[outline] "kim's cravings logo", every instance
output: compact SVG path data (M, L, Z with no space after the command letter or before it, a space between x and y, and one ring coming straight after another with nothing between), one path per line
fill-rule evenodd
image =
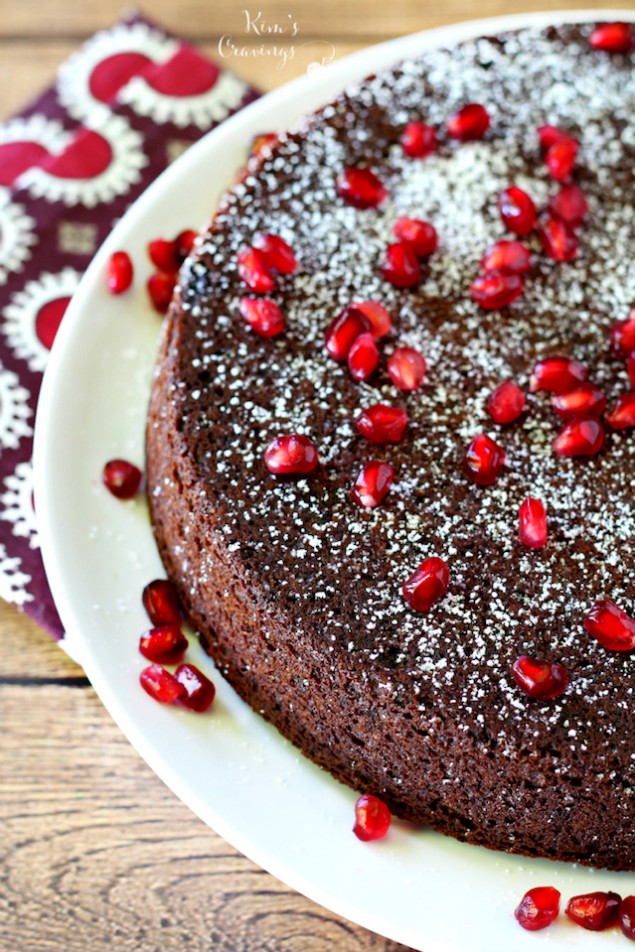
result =
M274 61L276 70L283 70L287 65L295 60L300 49L310 49L316 57L307 65L307 72L312 72L324 66L335 57L335 47L327 41L315 40L299 43L300 26L291 13L279 21L267 20L261 11L253 12L246 9L242 11L244 23L244 39L238 40L230 33L223 34L218 41L218 54L223 59L269 58Z

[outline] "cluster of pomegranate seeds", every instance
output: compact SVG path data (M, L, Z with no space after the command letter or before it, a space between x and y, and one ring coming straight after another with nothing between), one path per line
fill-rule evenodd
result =
M489 114L483 105L476 103L471 103L464 106L451 116L446 123L446 130L449 137L463 142L481 140L489 128L491 122Z
M604 647L613 651L632 651L635 647L635 620L611 600L606 599L593 606L584 620L584 626L588 633Z
M179 698L180 705L200 713L204 712L209 709L214 699L216 691L213 682L204 675L197 667L190 663L185 663L178 666L174 675L177 682L181 685L183 692Z
M419 612L427 612L435 603L441 599L446 592L449 584L449 571L447 563L439 557L433 556L423 561L416 570L402 586L402 593L405 600L413 609Z
M144 690L155 700L164 704L174 704L185 695L185 688L175 677L159 664L155 663L142 670L139 677L140 683Z
M512 669L512 674L517 684L526 695L532 699L539 700L549 700L557 698L565 692L569 682L568 672L563 665L545 660L522 655L513 662Z
M414 159L426 157L435 151L437 147L437 137L436 130L431 126L419 121L411 121L406 126L400 140L403 151L409 157Z
M548 532L547 525L547 515L545 507L542 501L528 496L519 507L519 538L522 544L531 548L541 548L546 545Z
M466 475L475 483L484 486L494 484L501 474L505 463L505 450L486 434L478 434L470 443L466 450L463 462L463 468Z
M526 892L514 914L517 921L525 930L536 931L547 928L559 915L561 893L553 887L545 886L543 887L535 887Z
M597 454L603 446L605 433L601 424L595 419L574 419L567 424L553 442L553 449L556 455L568 457L593 456Z
M417 389L422 385L427 369L426 359L416 349L409 347L400 347L395 350L388 361L388 373L393 384L403 391L412 391Z
M366 209L376 207L387 198L388 191L378 176L370 168L360 167L348 167L338 174L336 181L336 194L347 204L359 209Z
M312 472L318 464L318 454L311 440L305 436L297 434L290 434L275 438L267 447L264 454L264 460L268 470L275 475L303 475Z
M168 274L161 272L154 272L148 279L146 286L149 298L155 311L160 314L166 314L171 302L176 283L176 276L173 274Z
M498 208L503 223L507 229L520 237L524 237L530 234L535 225L537 217L536 207L531 197L523 190L516 186L511 186L501 192L498 198Z
M631 51L635 46L635 32L631 24L621 22L603 23L595 28L590 37L589 42L592 48L610 53L625 54Z
M385 803L377 797L369 794L361 795L355 805L355 822L353 831L358 838L363 841L370 841L382 838L387 834L391 821L391 815Z
M347 359L350 372L353 379L360 381L367 380L374 372L378 366L379 358L379 352L372 333L367 332L359 335L354 341L349 350Z
M239 310L244 319L257 334L265 338L273 337L283 332L285 328L285 318L280 308L273 300L266 298L242 298L239 302Z
M117 251L112 254L109 259L107 265L107 273L106 278L108 291L114 295L119 295L127 291L132 286L134 275L134 271L132 261L129 255L124 251Z
M432 224L423 220L403 216L398 219L393 226L393 234L401 241L409 244L418 258L425 258L432 254L438 247L438 236L436 230Z
M470 285L470 295L475 302L485 309L489 310L500 309L506 307L519 297L523 289L523 282L521 277L517 274L494 270L485 272L474 279Z
M592 418L600 418L606 407L606 397L602 390L591 382L586 382L571 390L552 396L551 403L554 410L559 417L567 422L577 417Z
M152 628L140 637L139 652L149 660L161 664L169 664L178 662L182 659L188 647L188 642L180 628L174 624L163 624Z
M618 430L635 428L635 392L627 392L618 397L615 404L605 416L606 423L614 430Z
M493 271L520 275L529 271L531 264L531 254L526 245L519 241L502 239L489 246L480 262L481 271L488 272Z
M182 614L176 590L172 582L166 579L156 579L145 586L142 593L142 604L152 624L156 626L169 625L180 625L182 618Z
M358 432L366 439L373 443L379 444L396 443L401 440L408 424L408 416L405 410L384 404L375 404L359 414L355 421Z
M361 335L367 333L371 330L371 323L358 305L349 305L335 317L327 329L325 336L325 344L328 354L337 361L347 360L351 348L356 339Z
M138 493L142 479L142 472L137 466L123 459L112 459L105 464L102 474L102 481L111 494L119 499L126 500L132 499Z
M417 255L410 243L404 242L397 242L388 245L381 268L381 272L384 278L395 287L404 289L416 286L421 281L421 269Z
M363 466L358 475L351 491L351 495L356 503L365 508L374 508L382 502L389 490L394 477L394 470L390 464L377 460L371 460Z
M574 923L589 931L602 931L619 924L624 935L630 939L635 939L635 896L628 896L622 900L620 895L611 891L597 891L575 896L570 899L565 909L566 916ZM547 927L559 916L560 892L553 887L535 887L527 892L515 912L515 917L521 926L531 932Z
M297 267L297 260L291 247L279 236L268 233L256 235L253 245L244 248L238 253L237 260L238 275L251 291L260 294L269 294L276 288L275 273L286 275L293 273Z
M613 892L596 891L591 893L579 895L571 898L566 907L565 912L568 918L581 927L590 931L601 931L617 924L619 920L620 905L622 901L620 896Z
M496 387L488 399L487 410L494 421L499 424L508 424L516 421L522 413L526 402L525 395L519 386L513 381L504 381Z
M165 314L169 307L176 284L178 272L186 257L191 253L197 233L189 228L180 232L174 239L156 238L149 242L147 248L148 257L157 270L149 277L146 286L150 301L154 309L161 314Z

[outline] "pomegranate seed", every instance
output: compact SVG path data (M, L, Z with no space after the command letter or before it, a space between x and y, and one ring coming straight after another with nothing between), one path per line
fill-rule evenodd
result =
M413 287L421 281L421 269L415 251L409 243L400 242L391 244L387 247L384 261L381 269L383 277L396 287L401 288L408 288Z
M581 189L575 184L563 185L556 195L549 200L548 209L552 217L558 218L571 228L577 227L584 221L589 209L588 203Z
M635 389L635 351L630 354L627 360L627 370L632 387Z
M142 603L151 622L156 626L170 625L180 626L182 614L176 590L172 582L166 579L158 579L149 583L144 587L142 595Z
M550 146L547 151L545 156L545 160L550 176L555 180L559 182L567 182L570 178L579 148L579 144L574 138L567 138L559 141Z
M175 677L158 664L152 664L144 669L140 674L139 679L142 687L150 696L161 703L172 704L184 696L185 688Z
M149 277L147 283L147 291L154 310L161 314L165 314L169 308L176 283L176 276L157 272Z
M565 692L569 682L569 677L566 668L560 664L541 659L537 659L522 655L513 662L512 671L514 679L523 692L532 699L539 700L550 700L560 696Z
M185 693L180 696L179 700L182 705L197 712L204 712L211 706L216 693L214 684L194 665L188 663L179 665L175 672L175 678L184 689Z
M572 137L559 128L552 125L543 125L537 129L540 145L543 150L547 150L552 146L560 142L572 140Z
M585 366L578 361L565 356L555 355L538 361L533 367L530 379L530 389L532 393L539 390L543 390L556 395L565 394L576 388L586 380L588 372Z
M250 150L253 155L257 156L266 149L271 149L277 143L279 136L277 133L261 133L261 134L254 136L250 145Z
M378 444L396 443L401 440L408 422L408 416L404 410L383 404L376 404L363 411L355 420L355 424L360 434L371 442Z
M345 203L359 209L365 209L378 206L388 195L387 190L377 175L367 168L360 168L351 167L344 169L336 178L336 191L338 196L343 199Z
M177 274L181 263L178 254L176 242L161 238L157 238L148 243L147 249L150 260L155 267L160 271L167 274Z
M619 921L619 910L622 899L617 893L599 891L577 896L571 898L565 910L567 916L575 923L590 931L601 931L614 925Z
M295 434L276 437L268 446L264 455L265 464L270 472L279 475L286 475L307 474L314 470L318 464L318 454L312 443L307 437Z
M621 929L624 935L631 940L635 940L635 896L629 896L622 900L619 910L619 918Z
M520 417L525 405L525 395L517 384L512 381L505 381L498 386L489 397L487 405L488 412L495 422L501 424L506 424L514 422Z
M593 49L605 51L611 53L627 53L632 49L635 44L635 34L631 25L623 22L614 22L612 23L604 23L595 28L591 35L589 40L590 44Z
M480 267L483 272L496 271L504 273L523 274L530 270L530 263L531 257L529 249L519 241L507 240L500 240L489 246L481 260Z
M132 261L126 251L119 251L111 254L107 266L107 287L109 292L114 295L118 295L123 293L131 287L134 274Z
M419 121L411 121L406 126L400 140L401 145L405 154L411 158L423 158L429 155L436 150L437 144L437 137L435 129L431 126Z
M405 391L413 391L420 387L424 379L427 368L426 360L415 348L405 347L395 349L388 362L388 373L394 385Z
M390 464L376 460L372 460L364 465L360 471L351 492L353 499L361 506L368 508L373 508L381 503L388 492L393 481L394 471Z
M635 619L631 618L626 612L618 607L613 601L606 599L595 604L584 620L584 627L602 646L610 650L619 651L629 651L635 648Z
M498 207L501 218L506 228L519 236L527 236L533 229L536 222L537 213L535 204L529 195L523 190L516 186L511 186L501 192L498 199Z
M254 246L264 257L266 266L270 269L274 270L283 275L289 274L295 271L297 267L297 260L291 247L281 238L272 234L266 233L258 235L254 241Z
M357 306L348 306L333 320L326 331L325 340L326 349L330 356L339 361L346 360L354 341L362 334L367 333L370 329L370 323L368 319Z
M611 345L614 353L618 356L626 356L635 351L635 314L627 319L615 322L612 326L610 331Z
M256 333L265 338L269 338L280 334L285 328L285 319L278 305L269 298L242 298L239 302L239 310L244 319Z
M618 397L615 404L605 416L606 423L615 430L629 429L635 427L635 392L627 392Z
M476 102L464 106L449 118L446 123L447 134L452 138L461 141L470 141L482 139L490 125L490 116L484 107Z
M578 238L562 220L555 218L543 218L538 228L538 236L545 254L559 262L567 262L575 259L578 251Z
M471 442L466 451L463 462L463 468L466 475L475 483L484 486L493 484L501 474L504 466L506 454L503 448L498 445L495 441L485 434L479 434Z
M351 375L355 380L367 380L373 373L377 367L379 359L379 355L375 339L371 333L365 333L358 336L354 341L348 353L348 364Z
M366 794L360 796L355 805L355 822L353 831L358 838L363 841L370 841L382 838L387 834L391 821L391 816L387 806L378 798L372 795Z
M196 231L189 229L185 229L178 234L175 240L176 250L178 259L181 264L192 252L197 235Z
M241 279L249 289L257 293L269 293L275 289L276 284L271 272L271 268L264 254L253 247L249 247L240 251L238 255L238 273Z
M535 931L545 928L553 922L559 914L560 892L553 887L547 886L545 887L535 887L526 893L514 913L516 919L523 928L530 931Z
M403 216L398 219L393 226L393 233L398 239L411 245L418 258L427 257L437 249L438 243L438 237L435 227L428 222Z
M541 548L545 546L547 541L547 516L544 504L539 500L528 496L519 507L519 539L523 545L533 548Z
M569 422L554 441L553 446L554 451L557 455L569 457L588 456L596 455L602 447L604 442L604 431L602 426L597 420L581 418Z
M119 499L126 500L133 498L138 492L142 478L142 472L137 466L123 459L112 459L105 464L102 474L102 481L111 494Z
M551 401L553 409L563 420L568 421L577 417L592 418L600 418L606 407L606 397L602 390L589 381L574 389L563 394L553 396Z
M486 272L476 277L470 285L470 297L485 310L494 310L506 307L519 297L523 289L523 281L519 275L494 270Z
M174 625L163 625L152 628L140 638L139 649L142 655L151 661L163 664L170 664L180 661L188 647L188 643L180 628Z
M438 601L443 597L447 590L449 583L449 570L446 562L439 557L433 556L423 561L402 587L402 595L410 607L419 612L426 612Z
M355 302L351 307L361 312L368 321L370 325L370 331L376 339L386 336L391 330L392 324L390 316L387 310L380 303L373 301Z

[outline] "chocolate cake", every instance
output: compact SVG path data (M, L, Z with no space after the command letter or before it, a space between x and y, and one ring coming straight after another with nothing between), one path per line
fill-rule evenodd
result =
M635 436L632 430L595 422L606 438L582 456L560 455L551 445L563 426L546 391L528 386L536 362L559 354L577 360L612 405L629 386L625 360L610 349L610 331L635 305L635 76L632 54L592 48L591 24L511 32L429 52L358 84L262 150L228 194L185 266L166 323L152 391L147 434L147 475L153 525L165 567L206 650L241 696L316 762L356 790L380 796L395 814L467 841L502 850L619 869L635 869L635 655L606 648L584 625L591 609L608 598L632 619L635 600ZM590 206L585 221L576 223L577 247L558 262L535 230L522 239L532 254L520 295L506 305L481 307L470 290L487 246L510 235L501 219L496 198L512 185L524 189L543 210L561 187L541 150L537 128L555 127L580 144L571 175ZM380 366L361 382L325 350L325 331L346 306L368 300L382 303L392 317L391 333L379 340ZM279 306L287 327L274 337L254 332L238 307L241 299L264 297L246 287L237 257L263 234L276 234L294 251L297 269L277 268L268 298ZM381 267L401 215L433 223L439 248L420 261L421 277L410 287L395 287ZM288 477L270 472L263 455L273 440L292 433L310 438L320 460L311 472ZM563 666L567 689L548 700L531 698L511 672L522 655ZM417 611L401 589L422 561L442 558L450 572L446 593L427 610ZM363 436L354 421L376 403L404 409L409 421L400 441L376 445ZM489 485L478 485L464 469L465 448L481 433L505 450L505 468ZM358 473L371 459L390 463L395 479L380 505L365 509L350 495ZM429 368L419 389L399 390L387 372L387 356L403 345L422 353ZM528 496L543 502L549 519L547 544L533 548L518 538L518 508ZM385 190L373 207L356 207L344 195L341 174L353 168L371 169ZM517 421L500 426L488 412L488 397L505 380L516 381L527 400ZM447 120L468 103L483 104L491 121L471 142L449 134ZM413 158L402 148L403 129L414 120L435 128L439 141L425 158Z

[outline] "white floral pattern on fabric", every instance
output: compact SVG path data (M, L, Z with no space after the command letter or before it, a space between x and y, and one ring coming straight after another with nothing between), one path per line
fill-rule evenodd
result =
M3 366L0 361L0 449L17 449L22 438L30 437L34 432L29 420L33 416L33 411L29 405L30 392L20 384L18 376Z
M0 285L5 283L9 274L21 271L25 263L32 255L32 248L37 242L35 231L35 220L30 216L26 214L23 206L10 200L10 194L8 190L0 188Z
M77 286L81 276L79 272L71 268L64 268L59 274L45 273L41 274L38 279L27 282L23 289L15 293L10 302L3 310L1 330L14 354L27 362L31 371L43 371L48 361L50 346L66 306Z
M248 90L247 85L231 73L221 73L213 87L202 93L190 96L170 95L158 92L149 85L143 77L135 77L122 90L119 98L134 109L138 114L150 117L158 123L171 122L180 127L194 125L203 130L223 120L233 111L239 107Z
M27 591L26 586L31 582L31 576L23 572L20 567L22 563L20 558L16 556L9 556L4 545L0 541L0 597L21 607L27 602L33 600L33 595Z
M30 548L35 549L40 545L33 503L33 467L31 462L23 461L18 464L13 474L6 476L4 482L6 489L0 496L0 520L12 523L12 535L28 540Z

